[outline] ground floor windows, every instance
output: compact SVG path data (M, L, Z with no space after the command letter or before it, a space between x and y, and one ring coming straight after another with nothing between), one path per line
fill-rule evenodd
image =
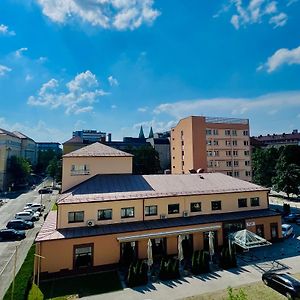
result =
M189 234L185 235L182 235L182 242L183 256L186 258L191 258L193 253L194 246L193 245L193 234Z
M120 262L123 264L128 265L132 262L138 259L138 243L137 241L133 241L131 242L125 242L120 244Z
M74 248L74 252L73 259L74 269L78 269L88 267L92 267L93 265L93 244L84 244L82 245L75 245Z
M156 239L151 239L152 245L152 252L154 257L161 256L165 256L167 253L167 239L165 238L154 238Z
M231 233L234 233L240 230L246 229L245 228L245 222L243 221L234 221L232 222L224 222L223 225L223 237L224 243L226 243L228 242L228 238Z
M262 224L258 225L256 225L256 234L259 236L264 238L264 225Z

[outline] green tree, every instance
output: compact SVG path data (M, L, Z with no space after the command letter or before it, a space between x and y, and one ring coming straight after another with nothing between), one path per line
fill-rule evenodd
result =
M8 159L8 166L7 170L8 174L9 181L8 179L9 184L10 184L14 183L15 185L27 183L29 177L31 172L31 166L29 162L24 158L15 156L12 156L12 157Z
M300 191L300 169L298 165L292 163L288 163L286 156L282 153L282 154L278 160L276 166L276 176L274 176L272 181L274 185L275 190L278 191L282 191L286 193L288 198L290 197L290 194L294 194L299 195Z
M61 155L58 155L55 151L51 150L47 150L45 151L38 151L38 160L37 164L35 168L35 172L38 173L42 173L46 172L48 166L50 162L53 158L57 158L59 160L61 157Z
M158 153L153 147L149 146L143 146L139 148L129 148L125 150L125 151L134 155L133 162L133 173L136 174L156 174L160 172L161 171L160 166L159 156Z
M47 174L55 180L57 181L61 181L62 173L61 175L62 171L61 161L57 159L56 155L55 157L52 158L52 159L49 163L47 167Z

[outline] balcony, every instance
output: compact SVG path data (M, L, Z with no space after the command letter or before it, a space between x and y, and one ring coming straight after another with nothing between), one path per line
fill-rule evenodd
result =
M71 176L85 175L89 175L90 174L90 170L71 170Z

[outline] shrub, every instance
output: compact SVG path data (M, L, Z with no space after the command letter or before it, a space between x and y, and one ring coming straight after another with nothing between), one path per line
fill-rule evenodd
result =
M237 293L238 294L234 294L233 289L230 287L227 288L228 296L227 300L247 300L247 296L244 291L243 289L239 289Z
M44 299L44 295L43 294L39 288L36 284L33 284L29 292L28 296L28 300L42 300Z
M159 278L163 280L165 280L176 279L180 277L179 266L179 262L177 259L167 258L163 258L161 261L159 274Z
M237 267L236 255L236 251L234 246L232 244L232 249L231 254L230 254L228 246L224 246L221 252L220 257L220 267L224 268L222 269L227 269Z
M133 287L141 285L147 284L148 280L148 273L147 275L148 268L147 264L143 261L138 261L135 263L131 263L129 267L127 279L127 283L129 287Z
M205 273L209 272L209 257L208 253L202 250L200 251L199 252L198 250L193 252L192 261L192 273L196 275L198 274Z

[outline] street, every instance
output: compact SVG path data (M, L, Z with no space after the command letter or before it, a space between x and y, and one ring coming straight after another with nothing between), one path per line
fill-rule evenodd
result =
M53 194L42 194L42 199L38 191L43 186L49 185L49 181L43 181L36 189L27 192L14 199L8 199L0 208L0 229L6 228L7 222L14 218L16 213L22 211L26 203L30 202L33 203L41 203L46 206L45 210L39 221L35 222L35 228L26 231L26 237L23 241L5 242L0 242L0 299L2 299L12 280L13 276L13 267L15 260L13 256L17 248L16 273L17 273L23 262L34 240L44 221L44 214L50 210L57 197L58 192L53 190Z

